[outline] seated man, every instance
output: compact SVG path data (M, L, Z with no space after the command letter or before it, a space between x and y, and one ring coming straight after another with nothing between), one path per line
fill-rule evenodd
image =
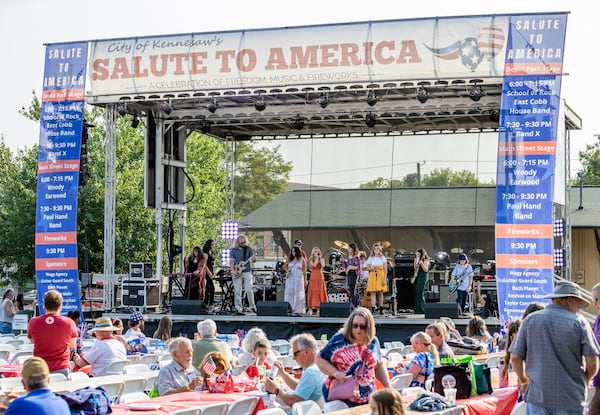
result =
M91 365L90 376L103 376L107 374L106 370L113 362L126 360L126 349L122 342L112 334L117 328L113 326L110 318L106 317L101 317L96 320L94 328L89 331L95 334L98 340L84 355L74 354L73 360L77 366L81 367Z
M67 402L53 393L48 387L49 375L49 368L45 361L38 357L32 357L25 362L22 369L22 383L25 389L28 393L25 396L18 398L11 402L5 413L7 415L33 414L40 415L70 415L71 413Z
M234 360L232 350L228 343L216 339L217 329L216 323L211 319L207 319L199 322L198 321L197 328L200 338L199 340L192 342L193 354L193 358L192 363L194 367L198 368L200 364L208 353L215 351L222 353L230 366Z
M299 380L285 371L281 361L275 361L274 366L278 368L278 374L293 392L284 392L280 390L277 384L271 378L267 378L266 383L266 387L267 391L274 393L285 405L291 407L294 403L307 400L314 400L322 409L324 402L322 391L323 384L325 380L325 376L315 364L315 358L318 352L318 346L314 337L311 334L304 333L293 336L290 342L294 357L303 369L302 374Z
M161 396L175 393L192 391L203 385L203 378L201 374L192 364L192 357L193 351L191 342L188 338L182 337L177 337L172 340L169 345L169 352L172 357L172 362L160 369L157 381L159 395Z
M445 358L454 358L454 352L446 342L448 335L445 326L439 323L432 323L426 327L425 332L431 337L431 341L437 348L440 359Z

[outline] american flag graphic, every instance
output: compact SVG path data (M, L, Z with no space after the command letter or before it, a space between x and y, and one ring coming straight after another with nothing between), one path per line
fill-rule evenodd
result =
M210 376L215 372L216 368L216 366L211 356L209 356L206 362L203 367L204 372L208 375Z

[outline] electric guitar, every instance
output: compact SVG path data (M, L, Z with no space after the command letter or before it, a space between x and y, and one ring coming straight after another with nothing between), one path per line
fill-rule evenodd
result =
M460 276L456 278L456 282L455 282L451 279L449 283L449 293L451 294L455 292L458 288L465 277L470 276L474 273L473 272L472 270L468 275L467 272L467 267Z
M244 270L245 266L252 260L252 256L246 260L242 261L235 265L232 271L232 274L233 278L238 278Z

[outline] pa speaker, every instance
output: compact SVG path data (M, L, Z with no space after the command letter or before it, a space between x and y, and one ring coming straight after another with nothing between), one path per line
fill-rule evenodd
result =
M282 301L259 301L256 303L257 309L257 316L286 316L290 313L291 308L288 302Z
M441 317L447 317L455 319L459 317L458 310L458 306L456 302L441 302L437 303L425 303L425 318L430 319L438 319Z
M191 315L198 315L205 314L207 310L202 300L173 299L171 308L172 314Z
M341 317L345 318L348 317L351 311L351 306L349 302L345 303L324 302L320 304L319 315L321 317Z

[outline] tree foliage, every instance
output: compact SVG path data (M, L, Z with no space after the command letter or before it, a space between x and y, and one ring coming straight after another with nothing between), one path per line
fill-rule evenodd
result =
M494 186L493 181L483 183L478 181L476 175L468 170L454 171L449 168L443 168L439 169L434 169L431 173L423 175L421 179L421 187L454 187L477 186ZM362 183L358 188L392 188L415 187L419 187L419 181L416 173L411 173L399 179L395 179L391 180L380 177L372 181L366 183Z
M595 135L596 139L595 143L586 145L585 151L579 151L579 157L582 165L583 183L586 185L600 185L600 135Z

